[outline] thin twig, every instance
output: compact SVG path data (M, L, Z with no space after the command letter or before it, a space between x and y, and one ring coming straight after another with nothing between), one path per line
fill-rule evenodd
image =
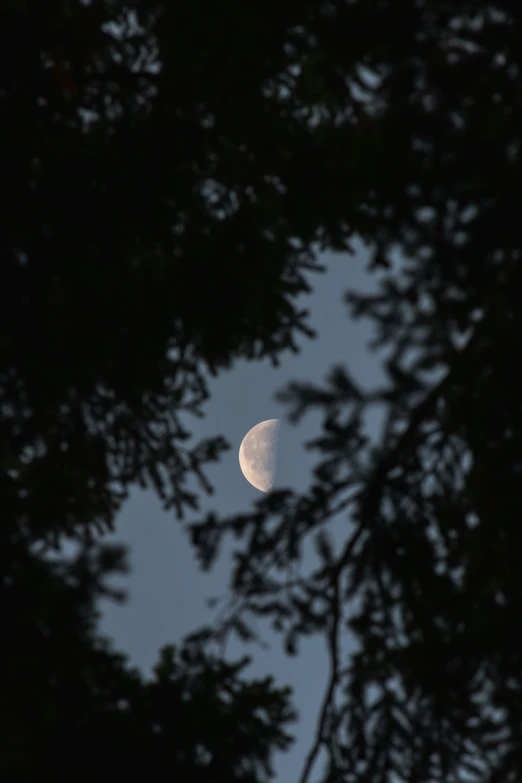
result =
M337 572L332 580L333 594L331 602L332 614L332 619L328 637L328 648L330 660L330 676L327 689L325 693L316 729L315 739L306 759L299 783L307 783L321 746L324 741L324 731L329 709L339 677L339 663L338 638L341 609L339 597L339 575Z

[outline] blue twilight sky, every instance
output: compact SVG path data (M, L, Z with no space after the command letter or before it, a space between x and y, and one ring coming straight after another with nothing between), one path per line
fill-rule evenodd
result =
M320 432L320 415L309 415L296 426L285 422L285 407L275 401L275 393L293 379L320 383L334 363L344 363L361 383L372 386L383 380L379 357L368 350L368 343L372 336L371 324L365 321L352 322L341 297L346 289L375 290L377 278L366 271L368 251L358 245L356 255L341 254L320 257L328 266L327 273L310 277L315 290L302 303L310 310L310 323L319 334L316 340L301 339L302 353L283 355L279 368L272 368L269 362L237 362L232 369L210 382L211 397L206 406L204 419L191 421L194 438L223 434L233 447L207 472L215 488L215 496L202 498L202 511L213 509L223 515L249 510L261 494L245 480L239 468L238 452L242 437L257 423L270 418L281 418L280 445L276 486L305 492L317 457L304 449L303 443ZM104 605L102 630L113 639L117 647L129 655L131 662L147 673L156 661L159 648L166 643L179 642L183 636L209 621L216 611L207 608L206 599L215 595L224 596L229 583L226 552L209 575L200 573L180 523L171 512L165 513L153 491L135 490L122 510L114 538L129 546L132 572L124 582L130 598L124 606ZM312 740L320 702L328 673L326 653L323 639L313 639L303 644L298 658L288 658L283 652L280 638L268 630L263 637L271 644L269 650L229 643L228 656L237 657L246 652L255 658L248 673L254 676L272 674L279 684L290 684L294 690L294 702L299 713L299 721L294 727L296 742L291 751L276 758L276 782L297 783L305 755ZM349 529L349 521L342 519L336 523L336 538L343 539ZM375 418L368 422L368 432L376 437L379 420Z

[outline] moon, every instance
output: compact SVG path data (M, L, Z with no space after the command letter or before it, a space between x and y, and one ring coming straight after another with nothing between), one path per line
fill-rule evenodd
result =
M244 476L255 488L263 492L268 492L272 489L275 478L277 458L277 448L279 432L279 419L271 419L262 422L250 429L243 439L239 451L239 463Z

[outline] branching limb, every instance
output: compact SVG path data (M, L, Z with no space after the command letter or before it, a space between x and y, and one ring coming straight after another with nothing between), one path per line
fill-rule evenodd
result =
M299 783L307 783L321 746L324 742L324 734L329 711L339 677L339 627L342 610L341 606L339 584L341 575L335 572L332 582L331 617L328 635L328 650L330 662L330 675L327 689L324 696L319 718L316 729L315 739L306 759Z

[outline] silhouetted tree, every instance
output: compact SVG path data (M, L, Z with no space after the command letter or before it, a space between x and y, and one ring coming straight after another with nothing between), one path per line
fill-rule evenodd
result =
M248 635L245 611L271 615L293 651L302 633L325 632L330 647L331 675L314 745L302 771L306 781L321 745L330 758L322 780L361 783L437 780L510 783L522 778L522 700L518 550L521 376L517 364L520 345L521 11L515 2L312 0L296 3L93 2L8 0L0 11L2 214L0 312L1 507L4 592L13 584L12 613L26 623L28 605L45 612L46 561L30 547L64 533L87 540L109 528L130 484L152 485L179 515L198 500L186 487L189 473L209 489L202 468L226 446L223 438L184 448L190 432L182 416L200 411L207 394L207 376L241 357L279 356L307 325L296 304L317 247L345 250L353 233L374 244L372 268L384 271L380 295L348 298L357 313L375 319L381 346L390 348L386 389L360 390L344 367L334 370L325 388L297 384L286 394L297 418L313 405L324 408L325 423L315 484L303 499L284 491L262 501L255 515L193 525L193 536L204 566L211 564L221 533L228 529L250 539L239 557L233 587L242 598L243 617L232 616L237 631ZM89 751L121 736L135 770L164 741L155 739L156 712L143 708L144 682L129 717L103 694L103 672L119 665L109 651L97 656L91 680L67 669L63 686L107 732L90 734ZM38 647L19 670L20 715L12 692L6 704L7 779L36 777L28 747L34 736L57 738L48 690L32 724L21 676L33 667L36 694L66 666L67 628L56 618L44 638L58 638L54 665L38 674ZM299 558L304 537L315 534L321 563L314 573L290 580L289 569ZM328 539L327 522L348 510L354 530L339 553ZM380 443L372 445L364 433L363 416L372 404L387 412ZM26 583L16 568L15 547L37 561L38 576ZM338 640L348 623L361 647L349 660ZM79 718L62 707L58 719L82 743ZM237 741L252 763L264 753L249 736ZM6 649L15 674L20 631L14 626ZM189 766L209 757L191 733ZM96 645L94 633L78 644L78 664ZM91 776L93 759L84 745L74 746ZM121 664L122 693L138 682ZM241 775L241 756L228 755ZM406 258L397 272L394 250ZM280 583L269 564L286 574ZM211 774L228 780L220 765Z
M310 246L326 229L321 207L299 210L299 188L292 195L278 176L278 167L299 149L302 161L316 141L304 118L291 116L297 100L283 99L277 86L291 60L282 45L295 8L272 24L263 11L150 2L8 1L0 9L1 192L3 205L0 240L0 505L2 514L0 588L3 617L0 777L7 781L94 781L136 777L148 781L260 781L268 776L272 751L289 745L285 727L291 715L287 691L240 678L243 666L219 663L192 640L179 651L165 649L154 681L146 681L98 636L94 603L103 590L101 577L118 563L117 551L93 549L95 535L109 529L131 483L151 484L179 515L198 498L187 487L187 473L198 477L204 490L210 489L202 469L227 445L221 437L190 446L186 415L201 415L208 377L239 357L272 359L295 346L297 333L311 334L295 299L309 288L305 274L318 268ZM59 545L64 534L81 542L83 552L70 564L49 557L48 543Z
M207 377L238 357L276 357L286 349L294 349L297 332L310 333L295 298L309 288L304 274L318 268L311 255L311 244L326 230L321 205L313 206L277 175L281 162L300 154L299 168L317 141L305 118L293 117L298 98L282 98L278 85L293 58L282 50L287 28L297 10L289 8L277 21L265 18L266 8L253 9L155 2L89 3L54 0L43 7L34 2L9 2L0 10L3 120L1 134L3 212L0 253L2 263L0 400L3 421L14 439L4 445L3 463L11 470L11 492L23 484L28 494L11 517L15 525L22 515L35 534L94 532L109 527L130 483L153 486L179 514L197 501L186 485L187 472L198 477L204 491L210 489L202 468L225 448L223 437L188 446L187 414L199 414L207 393ZM298 204L308 205L306 219Z
M96 598L116 595L105 581L124 565L120 548L94 546L70 559L44 559L19 543L2 552L10 561L9 574L0 587L3 629L0 722L0 779L17 783L48 779L64 783L73 779L83 782L141 779L156 783L173 780L253 782L267 780L271 774L271 757L275 749L285 749L291 741L285 729L293 717L288 703L289 691L274 687L270 679L247 682L242 675L247 659L230 665L204 653L198 637L188 640L181 648L165 647L151 679L142 677L96 633L98 614L95 608Z
M199 414L207 395L207 378L239 357L276 359L286 349L294 349L297 333L310 333L296 299L309 289L305 274L319 268L312 256L313 243L343 249L346 237L346 211L336 159L344 134L315 114L322 87L313 71L296 80L295 68L314 47L302 25L313 6L244 6L183 3L7 0L0 10L1 191L3 207L0 237L0 422L1 592L7 611L4 626L0 775L8 781L95 779L140 773L144 780L180 778L196 781L199 763L205 780L258 780L260 765L283 739L284 699L265 684L239 686L235 670L218 668L206 657L192 682L208 681L201 709L211 722L193 729L193 709L180 705L165 679L147 685L98 639L90 607L97 590L86 553L73 565L50 565L47 543L59 545L64 534L91 549L95 535L109 529L131 483L151 484L179 515L198 500L185 481L191 473L210 489L202 469L226 447L222 437L190 446L186 414ZM180 682L190 680L192 658L176 664ZM270 713L266 730L254 716L261 708ZM220 701L220 689L233 680L235 692ZM176 718L178 735L165 727ZM180 712L187 732L179 735Z
M364 389L354 380L350 367L335 367L323 385L296 382L280 395L295 422L313 408L323 411L323 433L310 445L319 455L313 486L302 498L283 490L259 501L255 512L221 520L212 515L192 526L193 541L204 567L210 567L225 532L240 538L232 586L237 605L219 630L255 635L248 618L267 616L283 634L288 651L294 654L303 635L325 634L330 654L330 676L313 746L303 766L302 782L388 783L432 781L480 783L514 783L522 780L522 579L519 564L522 510L522 376L519 359L522 347L520 202L522 194L520 151L522 126L521 9L512 2L383 2L330 3L316 30L320 58L356 60L368 76L368 125L345 155L361 155L360 168L353 163L355 184L365 190L351 227L365 235L366 216L374 243L370 265L379 283L376 295L346 294L353 316L371 318L388 377L384 388ZM377 440L367 435L366 414L374 408L383 412L383 425ZM318 562L306 572L301 552L310 537L316 542ZM347 517L345 544L336 547L332 524ZM325 768L314 769L320 748L328 753ZM356 650L345 650L346 630L350 629Z

